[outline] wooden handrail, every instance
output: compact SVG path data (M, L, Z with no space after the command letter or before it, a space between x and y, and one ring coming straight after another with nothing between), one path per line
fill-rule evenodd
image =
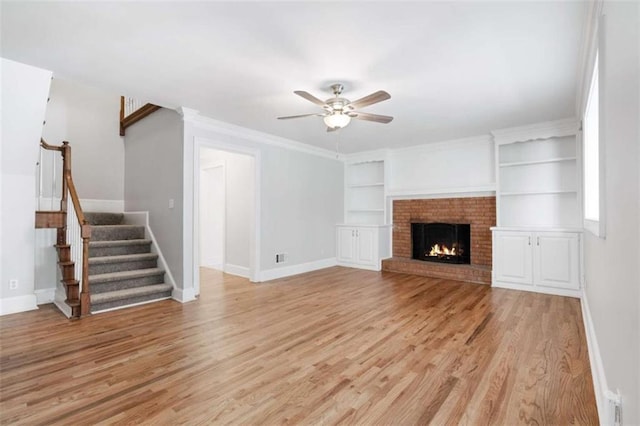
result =
M42 148L49 150L62 151L63 151L63 147L61 146L56 146L48 144L42 137L40 143L40 144Z
M121 95L120 108L120 136L125 136L125 129L130 126L134 124L157 110L161 109L160 106L149 103L147 103L129 114L130 115L126 115L125 108L125 97Z

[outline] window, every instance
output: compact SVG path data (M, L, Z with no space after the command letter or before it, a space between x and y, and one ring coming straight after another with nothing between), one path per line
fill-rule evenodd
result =
M583 117L584 174L584 227L599 236L604 236L601 210L601 176L600 172L601 166L601 154L599 132L600 107L599 96L599 59L598 52L596 52L593 70Z

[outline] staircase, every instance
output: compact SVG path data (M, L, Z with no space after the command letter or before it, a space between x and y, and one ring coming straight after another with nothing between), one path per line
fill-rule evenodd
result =
M89 243L89 281L91 285L90 304L92 313L147 302L171 298L173 286L164 282L165 271L158 267L158 255L151 252L152 241L145 238L145 226L124 224L124 215L111 213L85 213L85 218L91 226L91 239Z

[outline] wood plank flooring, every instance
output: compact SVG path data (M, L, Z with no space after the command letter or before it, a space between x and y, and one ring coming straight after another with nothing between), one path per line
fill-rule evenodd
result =
M71 323L50 304L38 310L0 318L0 423L35 424L330 424L538 425L597 424L597 414L579 302L575 299L515 291L394 273L380 273L337 267L262 284L204 269L200 300L186 304L167 301L96 315Z

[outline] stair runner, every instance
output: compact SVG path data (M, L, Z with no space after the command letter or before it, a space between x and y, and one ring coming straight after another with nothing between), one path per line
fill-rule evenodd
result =
M89 247L89 272L91 312L96 313L104 310L124 307L135 304L171 298L173 286L164 282L165 271L157 266L158 255L151 252L151 240L145 238L145 227L141 226L124 224L124 215L111 213L85 213L85 217L92 226L92 232Z

